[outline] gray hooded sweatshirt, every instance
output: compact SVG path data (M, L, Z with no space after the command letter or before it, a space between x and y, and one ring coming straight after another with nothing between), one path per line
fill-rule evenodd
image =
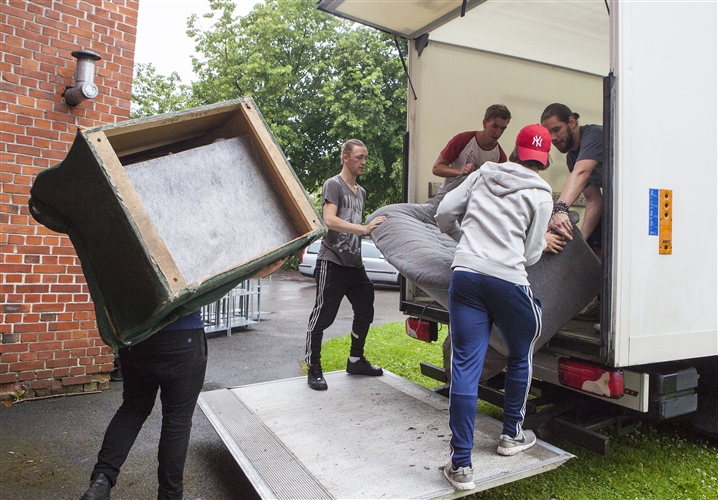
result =
M520 285L529 285L525 268L538 261L546 244L544 237L552 212L553 203L551 187L535 172L521 165L509 162L501 163L485 162L480 168L468 176L465 182L447 194L438 207L435 218L440 230L459 241L451 269L461 268L502 279Z

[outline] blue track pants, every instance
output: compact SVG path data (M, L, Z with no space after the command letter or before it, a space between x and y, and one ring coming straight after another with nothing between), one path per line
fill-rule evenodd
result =
M450 330L452 346L449 424L452 432L451 445L452 463L457 467L470 466L478 399L478 386L493 323L500 330L509 349L505 382L505 394L503 433L514 438L519 435L525 414L526 403L532 375L532 362L533 346L541 331L541 303L534 297L530 286L518 285L491 276L462 271L453 271L449 293Z

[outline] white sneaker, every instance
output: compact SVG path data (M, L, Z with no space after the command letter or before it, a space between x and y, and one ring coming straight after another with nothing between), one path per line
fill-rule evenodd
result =
M506 456L511 456L530 448L536 444L536 435L530 430L522 430L517 438L512 438L506 435L501 434L499 445L497 449L498 454Z
M473 469L470 467L459 467L454 469L451 459L444 468L444 476L456 491L463 491L475 489L475 484L473 480Z

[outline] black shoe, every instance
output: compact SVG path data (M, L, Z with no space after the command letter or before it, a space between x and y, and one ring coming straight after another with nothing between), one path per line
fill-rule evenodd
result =
M328 386L326 381L323 376L322 369L321 365L317 364L309 367L308 372L308 384L311 389L319 391L323 390L327 390Z
M371 364L366 358L362 356L357 362L351 362L348 358L346 369L347 373L352 374L361 375L376 376L380 376L383 374L383 370L379 367Z
M110 500L110 496L111 484L108 477L104 473L99 473L92 477L90 486L81 498L80 500Z

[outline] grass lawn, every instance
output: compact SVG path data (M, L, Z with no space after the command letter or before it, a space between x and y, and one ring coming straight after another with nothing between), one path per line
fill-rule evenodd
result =
M577 456L558 469L467 497L467 499L534 499L559 500L590 499L631 500L718 499L718 444L692 434L689 418L678 418L658 423L640 422L635 433L619 437L609 429L612 453L607 458L560 440L551 443ZM439 332L439 342L429 344L410 338L405 334L403 323L392 323L370 329L366 353L371 362L426 388L436 387L439 383L420 374L419 361L426 361L442 367L442 343L446 335L446 329ZM325 372L344 369L350 342L349 335L327 341L322 348L322 364ZM500 420L502 411L490 404L480 402L478 410Z

